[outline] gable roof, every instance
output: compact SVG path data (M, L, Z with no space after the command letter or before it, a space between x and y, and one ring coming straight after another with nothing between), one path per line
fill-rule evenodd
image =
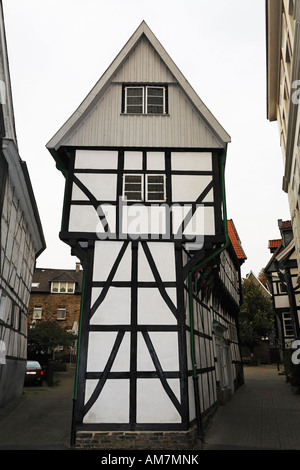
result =
M162 61L172 74L187 97L194 106L201 118L223 147L231 140L230 137L212 114L204 104L170 57L147 25L144 20L143 21L99 80L77 109L46 145L46 146L55 158L57 151L67 138L82 122L89 112L94 108L110 85L112 78L122 66L142 38L146 38L157 53Z
M246 277L246 278L251 280L254 284L258 286L265 297L270 299L272 296L271 292L265 287L262 283L255 275L252 270L251 270L249 274Z
M282 239L272 239L274 240L269 240L268 247L270 250L272 252L279 247L279 246L282 242Z
M82 270L58 269L40 268L36 268L33 274L32 284L31 292L50 292L51 282L75 282L76 285L75 290L76 293L81 293L82 288L83 272Z

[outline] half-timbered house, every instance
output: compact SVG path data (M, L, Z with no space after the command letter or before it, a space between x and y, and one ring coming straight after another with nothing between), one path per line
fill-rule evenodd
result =
M242 375L236 323L240 299L240 265L246 257L233 247L228 228L236 246L241 246L232 223L227 224L224 175L227 146L230 138L189 84L147 25L142 23L76 111L49 142L47 147L66 178L66 189L60 237L80 260L84 271L84 288L80 328L80 348L75 389L72 443L78 446L119 447L125 438L128 446L144 448L174 446L178 448L190 445L203 435L203 418L239 384Z
M282 221L281 218L278 222L281 238L269 241L269 246L272 256L264 270L267 277L272 294L272 298L276 315L276 328L278 339L278 343L282 351L283 349L290 348L294 340L299 338L300 334L300 287L297 281L297 263L296 250L291 221Z
M2 1L0 1L0 408L22 394L26 367L27 347L27 312L29 301L32 277L37 257L45 250L46 244L26 162L21 159L18 146L15 124L5 29Z

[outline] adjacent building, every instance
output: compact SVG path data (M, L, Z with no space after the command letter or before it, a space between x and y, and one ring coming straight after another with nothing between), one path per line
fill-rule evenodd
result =
M293 340L300 337L300 287L297 281L298 277L298 271L296 250L291 221L285 221L279 220L278 222L281 238L269 241L269 246L272 256L264 271L267 276L271 290L276 316L276 322L278 342L281 350L291 347Z
M42 321L53 321L57 322L65 329L73 332L77 335L78 331L81 303L81 299L83 276L83 272L80 268L80 264L76 263L76 269L58 269L36 268L33 275L29 305L28 310L28 323L30 328L35 323Z
M267 52L267 118L271 121L277 121L280 135L280 144L282 149L284 169L283 184L282 188L288 195L295 246L295 252L298 268L298 283L300 283L300 218L299 205L300 183L300 110L299 106L300 92L300 0L266 0L266 30Z
M27 352L27 311L30 294L32 278L37 257L45 248L45 243L38 211L26 165L20 158L16 135L5 34L2 6L0 1L0 218L1 222L0 243L0 407L21 394L23 389Z
M66 188L60 237L80 260L84 273L83 297L80 324L80 346L74 398L72 444L81 447L117 448L126 441L129 448L181 448L193 445L197 438L203 438L203 422L221 401L225 401L244 380L238 338L237 319L241 298L240 266L246 258L233 221L227 221L225 179L225 163L229 136L194 91L145 22L142 23L76 111L48 143L47 147L66 178Z

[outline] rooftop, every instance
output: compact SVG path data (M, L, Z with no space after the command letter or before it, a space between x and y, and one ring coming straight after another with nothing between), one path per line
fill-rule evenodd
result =
M242 245L233 222L231 218L228 221L228 232L231 243L238 259L242 261L246 260L247 258L245 253L242 247Z

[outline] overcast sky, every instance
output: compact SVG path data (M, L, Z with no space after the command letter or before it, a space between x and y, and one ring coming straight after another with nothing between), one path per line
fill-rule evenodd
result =
M69 247L59 240L64 188L64 178L56 168L53 160L45 145L76 109L143 20L145 21L200 97L231 137L227 155L226 180L228 217L233 219L247 257L242 269L243 277L251 270L257 275L270 259L267 240L280 237L277 221L290 219L287 196L282 190L283 163L277 124L269 122L266 117L266 81L265 4L263 0L242 1L238 0L105 0L3 0L3 4L19 153L28 166L48 248L38 259L37 266L48 268L74 268L77 259L71 256Z

